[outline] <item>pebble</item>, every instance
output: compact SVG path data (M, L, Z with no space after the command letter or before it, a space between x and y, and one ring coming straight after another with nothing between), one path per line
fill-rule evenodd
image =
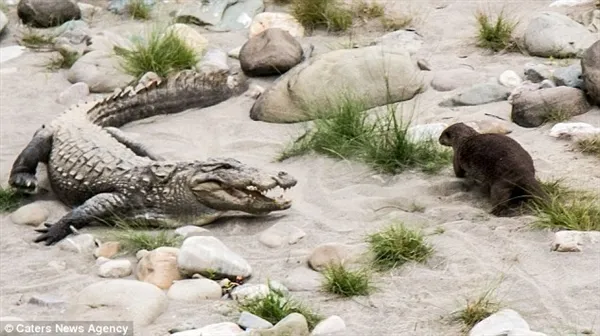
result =
M506 334L504 335L509 336L547 336L546 334L538 332L536 332L526 329L520 328L516 328L514 329L513 329Z
M244 284L236 287L232 290L231 295L233 299L239 302L249 299L257 298L266 296L270 290L269 286L265 284ZM269 281L271 288L278 290L285 294L289 292L287 288L279 282L275 281Z
M66 301L62 300L61 298L50 295L45 294L41 294L39 295L34 295L30 298L28 302L31 304L48 307L61 305L66 304Z
M564 122L555 124L551 129L549 133L550 137L561 138L565 138L570 139L574 137L586 137L595 135L600 134L600 127L596 127L590 124L579 122Z
M317 271L323 271L328 265L337 264L343 264L346 260L344 259L352 258L352 246L344 244L336 243L327 243L319 246L314 249L311 254L308 258L308 263L311 268Z
M273 324L267 321L260 317L245 311L240 314L237 324L245 329L268 329L273 327Z
M196 236L185 239L181 247L177 260L179 269L182 274L190 276L196 273L203 275L212 274L220 277L235 278L239 277L246 278L251 275L252 269L246 260L236 253L231 250L217 238L210 236Z
M244 96L249 97L253 99L256 99L265 92L265 88L257 84L252 83L249 87L249 88L244 94Z
M57 243L57 247L62 250L79 253L91 255L98 245L99 245L93 235L89 234L79 234L75 235L71 235L65 238Z
M251 38L270 28L278 28L286 31L295 38L302 38L305 33L305 27L297 21L293 15L287 13L277 12L263 12L254 16L253 20L249 28L249 38Z
M111 259L104 257L103 258L102 256L97 258L95 263L98 267L99 266L111 260Z
M504 86L511 88L515 88L522 84L523 80L522 79L515 71L511 70L506 70L500 75L498 79L499 83L503 85Z
M27 48L23 46L7 46L9 47L4 47L0 48L0 64L8 61L15 58L19 57Z
M175 229L175 234L184 238L184 239L189 237L198 236L205 236L212 235L211 231L207 229L200 227L192 225L186 225Z
M502 309L476 324L469 332L469 336L496 336L505 335L510 331L517 328L529 330L530 328L527 322L521 317L519 313L511 309Z
M208 325L202 328L184 331L175 333L170 336L236 336L244 331L237 324L230 322L222 322L219 323Z
M111 258L113 257L120 251L121 245L119 242L114 241L111 241L100 244L100 246L95 249L93 254L95 258L103 257L107 258Z
M119 260L111 260L101 264L98 270L98 276L105 278L119 278L126 277L132 274L132 265L131 261L124 259Z
M552 251L563 252L582 252L582 245L587 244L596 244L600 243L600 232L596 231L573 231L570 230L566 231L559 231L555 233L555 237L552 246Z
M544 79L540 84L539 89L553 88L557 86L552 80L548 79Z
M473 106L486 104L500 101L507 100L510 94L510 89L496 82L489 82L479 83L464 89L453 96L441 102L439 106L443 107L460 106Z
M32 203L23 206L19 208L10 215L10 220L14 223L18 225L26 225L37 226L45 222L48 218L50 214L48 210L42 205L38 203Z
M222 294L221 286L215 281L208 279L186 279L176 281L170 286L167 295L170 299L180 301L201 303L204 300L216 300L220 298Z
M261 243L269 247L274 248L279 247L283 245L291 245L295 244L307 234L300 229L295 226L288 223L277 223L266 230L260 235L259 240Z
M584 85L582 77L582 68L580 62L577 62L567 67L563 67L555 69L553 73L553 80L557 86L567 86L582 89Z
M274 327L267 329L254 329L250 331L247 335L252 336L278 336L282 335L301 336L309 336L310 334L308 327L308 324L305 317L298 313L291 313L283 319L278 322Z
M83 82L80 82L73 84L68 88L59 94L59 97L57 98L57 102L64 105L69 106L73 105L82 100L90 94L89 86Z
M552 78L552 72L550 68L543 64L529 63L524 64L524 71L525 79L530 81L534 83L539 83L546 79Z
M150 252L138 253L140 257L135 270L135 275L138 280L150 283L155 285L162 289L168 289L172 286L173 282L182 279L181 273L178 268L177 259L179 253L179 249L174 247L159 247Z
M424 59L418 59L417 62L417 66L418 66L420 70L425 71L431 71L431 67L429 63Z
M332 333L340 332L346 329L345 321L340 317L336 315L333 315L322 321L316 325L311 334L311 336L326 335Z

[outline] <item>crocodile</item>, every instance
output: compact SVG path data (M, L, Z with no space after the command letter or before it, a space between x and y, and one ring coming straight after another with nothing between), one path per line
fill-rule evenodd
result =
M248 83L242 73L198 73L187 70L165 79L159 79L146 85L130 86L117 90L106 98L71 106L48 124L38 128L30 141L14 161L9 178L9 185L22 193L35 194L40 190L36 177L37 166L40 162L46 164L50 186L60 201L72 209L53 224L45 222L34 242L52 245L92 222L114 223L114 219L128 219L143 218L164 223L173 227L185 224L202 225L210 223L227 213L238 212L261 215L290 208L292 202L281 197L268 197L267 192L276 187L287 189L296 185L297 181L286 172L272 172L248 166L233 158L212 158L202 161L172 161L161 158L144 145L118 128L126 123L157 115L176 113L192 108L200 108L214 105L247 91ZM181 218L192 219L185 223Z

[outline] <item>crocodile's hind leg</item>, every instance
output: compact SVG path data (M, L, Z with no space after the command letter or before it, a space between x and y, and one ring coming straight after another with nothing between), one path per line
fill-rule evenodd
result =
M9 179L9 185L22 192L29 193L35 193L37 186L36 171L39 162L48 163L49 158L52 147L52 142L53 134L52 130L43 126L36 131L32 139L18 156L13 164Z
M147 146L140 142L132 138L124 132L119 129L115 127L105 127L104 129L114 138L121 143L133 151L136 155L140 156L144 156L156 161L163 161L164 159L158 155L153 153Z
M111 216L127 213L131 207L124 196L114 193L102 193L94 196L62 217L59 221L54 224L45 224L46 228L35 230L38 232L43 233L34 240L36 243L44 241L46 245L51 245L61 240L69 235L72 231L71 226L76 229L80 229L89 223L95 220L99 220L107 218Z

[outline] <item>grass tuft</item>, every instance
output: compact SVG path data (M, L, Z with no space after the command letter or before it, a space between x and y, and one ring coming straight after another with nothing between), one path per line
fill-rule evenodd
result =
M401 223L396 223L379 232L371 234L366 239L370 249L374 257L374 266L381 270L388 270L404 264L410 261L420 262L424 262L433 254L433 247L425 241L424 235L420 232L412 230L406 227Z
M537 227L561 230L596 231L600 231L600 200L598 196L590 192L570 189L563 185L561 180L542 182L543 187L550 196L550 202L533 202L530 206L534 213L539 219L534 223Z
M43 34L29 27L26 32L22 32L18 40L19 44L26 47L33 49L52 48L54 44L56 38L51 35Z
M292 8L291 13L306 29L313 30L319 28L325 28L331 31L345 31L353 24L353 14L351 10L345 7L340 0L292 0Z
M408 130L410 123L405 123L396 117L396 109L389 106L384 114L376 116L375 120L369 119L369 115L365 112L367 106L358 99L345 97L328 107L319 107L309 112L315 116L313 128L286 147L277 158L279 162L291 157L305 154L311 151L329 156L341 158L352 158L365 162L377 171L394 174L409 168L418 168L425 172L436 172L451 162L452 152L446 148L440 147L434 139L418 142L410 141Z
M135 253L140 250L144 249L150 251L160 247L178 247L183 243L183 238L177 235L170 230L164 229L153 231L144 231L140 230L155 226L155 224L142 219L116 219L114 223L117 230L111 234L111 239L119 242L122 246L122 250L131 253Z
M577 140L576 142L576 146L581 152L592 155L596 156L596 157L600 158L600 135L596 135L594 136L585 138Z
M370 274L365 270L350 270L341 264L335 263L328 266L323 272L324 279L323 286L324 290L331 293L346 297L361 295L368 295L372 289Z
M0 187L0 212L4 213L5 212L10 212L16 210L21 204L22 199L22 195L16 192L16 190L9 188Z
M354 6L354 11L356 16L360 18L367 19L377 18L382 17L385 15L384 7L380 4L376 2L368 2L364 0L359 0Z
M564 122L569 120L573 117L572 116L569 112L569 111L562 109L551 109L544 117L543 119L544 123L556 124L557 123Z
M151 14L152 6L145 3L144 0L130 0L130 2L126 5L125 10L133 19L140 20L148 20L151 18Z
M115 47L115 52L122 60L122 66L125 71L138 79L148 72L153 72L162 77L166 77L172 73L187 69L192 69L197 62L199 57L198 53L181 39L173 29L163 34L158 30L154 30L144 39L135 40L132 50Z
M49 60L49 62L46 67L50 70L54 71L60 69L68 69L72 67L75 62L79 59L79 54L76 52L70 52L62 49L58 50L58 54Z
M463 331L467 332L473 328L478 323L493 314L499 311L500 307L499 302L494 299L493 296L494 289L490 289L485 292L474 300L468 300L465 308L455 313L454 320L460 322L464 325Z
M406 15L397 15L395 16L386 16L381 18L381 22L385 31L395 31L406 28L412 24L414 20L413 17Z
M480 11L475 15L478 26L478 35L477 33L478 46L492 50L496 52L503 50L511 49L515 47L515 43L513 37L513 32L518 23L510 19L505 16L503 11L494 19L488 14Z
M242 300L239 304L240 311L246 311L262 318L268 321L274 325L292 313L298 313L303 315L306 319L310 330L312 330L319 322L323 320L323 317L312 311L309 307L298 301L276 288L274 288L269 284L270 291L264 296L257 296Z

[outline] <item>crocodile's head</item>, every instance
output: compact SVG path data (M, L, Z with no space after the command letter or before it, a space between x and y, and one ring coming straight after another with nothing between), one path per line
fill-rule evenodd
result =
M291 207L291 201L281 197L273 198L266 196L268 192L278 187L285 190L296 185L297 181L291 176L285 172L271 173L245 165L234 159L228 158L224 159L211 159L207 161L195 163L193 172L189 177L189 186L196 199L204 205L219 211L241 211L253 214L265 214L273 211L284 210Z

